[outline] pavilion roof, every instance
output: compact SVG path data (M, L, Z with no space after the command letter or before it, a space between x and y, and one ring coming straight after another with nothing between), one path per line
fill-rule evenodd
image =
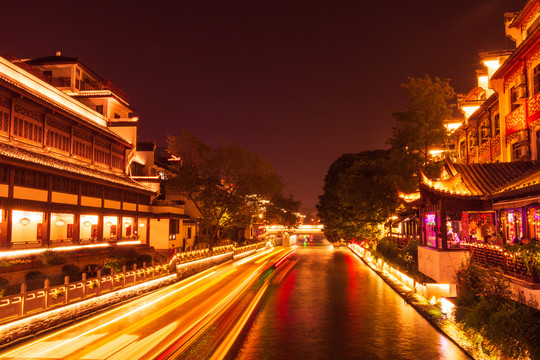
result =
M504 189L514 186L520 182L531 177L531 182L535 175L540 174L540 162L536 161L519 161L500 163L466 164L455 164L448 160L444 164L443 172L444 176L441 180L431 180L421 172L421 186L443 194L471 197L485 198Z

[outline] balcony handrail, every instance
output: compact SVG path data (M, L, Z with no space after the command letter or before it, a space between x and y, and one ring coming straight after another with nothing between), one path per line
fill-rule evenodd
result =
M153 200L152 202L152 206L167 206L180 207L184 207L185 203L183 201L177 200L163 200L159 199L161 200Z
M532 265L527 266L520 257L509 253L499 246L491 245L474 245L470 247L470 254L471 260L476 261L480 266L494 267L502 270L504 274L513 277L532 283L538 284L540 281L539 277Z

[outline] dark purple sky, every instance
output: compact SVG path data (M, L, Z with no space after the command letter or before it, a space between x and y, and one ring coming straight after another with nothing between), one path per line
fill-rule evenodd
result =
M141 140L155 139L164 145L167 134L178 134L184 128L213 146L222 141L239 145L268 159L304 206L313 206L322 192L323 179L331 163L344 153L385 147L393 125L392 110L403 110L407 104L404 92L399 86L410 76L430 75L453 79L451 83L458 92L465 92L474 86L479 50L498 50L512 47L513 43L504 37L503 13L521 10L526 0L494 0L320 1L316 0L262 1L132 1L3 1L2 9L0 54L13 54L20 58L54 55L59 50L66 56L73 56L105 78L110 80L129 94L131 104L140 119L139 136Z

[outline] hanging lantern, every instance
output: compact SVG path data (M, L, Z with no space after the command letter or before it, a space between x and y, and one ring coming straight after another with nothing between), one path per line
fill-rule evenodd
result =
M89 227L91 226L91 222L89 221L85 221L83 224L84 226Z
M105 224L107 227L111 227L113 225L110 221Z
M56 221L55 224L57 226L63 226L67 223L62 219L60 219Z
M127 229L130 225L130 223L126 222L125 221L124 225Z
M19 222L21 225L26 226L31 223L30 219L29 219L25 217L21 219L20 218Z
M145 224L141 222L141 223L138 224L139 227L144 227L145 225Z

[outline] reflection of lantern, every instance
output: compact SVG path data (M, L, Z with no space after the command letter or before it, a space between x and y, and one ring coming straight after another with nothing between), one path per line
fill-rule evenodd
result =
M21 219L20 218L19 222L21 225L26 226L31 222L30 219L29 219L25 217Z
M55 224L55 225L60 226L64 226L66 224L64 220L62 219L60 219L56 221Z
M89 221L85 221L83 224L84 226L89 227L91 226L91 222Z
M112 224L110 221L105 224L107 227L111 227L112 225Z
M145 225L145 224L141 222L140 224L139 222L139 227L144 227Z

